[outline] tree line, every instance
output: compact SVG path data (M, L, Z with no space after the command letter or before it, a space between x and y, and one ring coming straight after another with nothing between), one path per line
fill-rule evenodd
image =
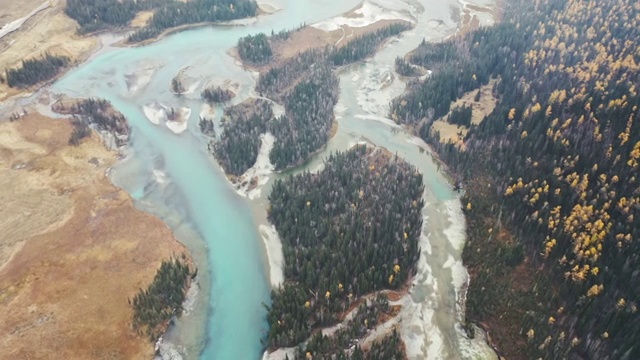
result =
M423 188L422 176L413 166L379 149L357 146L345 152L330 155L326 161L324 170L315 174L306 172L274 183L270 196L269 221L274 224L282 240L285 263L285 285L272 293L272 301L267 318L270 328L267 341L270 348L295 345L308 338L315 329L336 324L339 315L361 296L370 292L401 287L414 272L419 255L418 241L422 225Z
M223 118L223 129L219 139L214 141L213 150L213 154L226 173L237 176L241 175L253 165L257 158L261 144L260 135L266 131L268 122L273 118L273 113L269 102L263 99L251 99L244 102L226 109Z
M70 0L66 0L65 14L76 21L80 26L78 30L81 34L85 34L97 31L125 27L133 20L137 13L144 10L148 10L174 2L174 0Z
M70 64L70 58L63 56L57 56L46 53L40 58L36 58L23 60L20 67L12 69L5 69L5 79L9 87L25 88L39 83L53 79L63 69Z
M186 297L186 293L191 279L195 278L197 272L192 273L186 261L184 253L181 259L177 257L167 261L163 260L151 284L145 290L141 289L132 299L127 299L133 309L132 322L133 328L140 334L144 334L154 341L165 332L167 323L173 316L179 316L182 310L182 305Z
M357 37L349 42L345 45L334 49L329 56L329 59L334 66L340 66L359 61L373 54L381 43L388 38L399 34L411 28L411 26L403 22L404 23L395 23Z
M153 16L145 27L135 32L128 37L128 42L133 43L143 41L157 36L165 30L183 25L192 24L227 21L255 16L258 9L256 2L252 0L192 0L187 2L179 1L172 1L162 5L155 10Z
M69 144L74 145L78 145L82 139L90 134L89 126L94 126L97 130L109 132L114 138L117 146L121 146L127 143L130 131L127 119L110 104L109 100L89 98L77 100L70 104L59 102L52 105L52 110L59 113L64 114L73 115L73 119L74 129L69 140Z
M286 115L271 120L272 112L266 103L252 102L258 107L251 111L256 115L241 121L232 121L227 124L220 140L212 146L217 158L228 173L235 175L240 175L254 164L260 145L260 134L269 131L277 139L269 155L270 160L277 170L281 170L299 165L328 142L334 119L333 109L338 100L339 80L333 72L334 66L360 60L371 53L386 38L409 28L405 24L393 24L369 34L358 37L337 50L330 48L309 50L294 57L278 66L274 66L261 73L256 85L256 90L261 96L265 96L284 104ZM253 36L248 36L239 40L238 51L246 55L253 52L262 53L262 49L270 48L269 40L263 33ZM201 96L213 100L224 98L221 89L207 90ZM202 131L213 130L213 123L203 118L200 123ZM279 39L286 39L292 31L274 35ZM268 61L264 58L256 58L252 61Z
M260 33L254 36L250 35L239 39L237 46L239 57L245 62L255 65L265 64L271 60L273 54L271 46L265 33Z
M640 348L636 347L640 281L636 275L640 268L640 241L638 163L640 156L640 98L636 88L640 80L639 57L636 50L640 29L638 4L629 0L589 1L545 2L537 3L517 0L506 5L504 20L494 27L483 28L441 44L423 43L410 59L413 64L435 69L431 77L411 87L408 92L392 103L391 114L398 122L413 124L459 177L468 183L463 205L468 218L468 240L462 258L472 270L467 305L468 319L497 324L491 335L505 357L518 359L541 358L640 358ZM492 93L499 100L495 110L480 124L471 126L462 146L440 143L430 136L429 121L447 113L452 101L469 91L474 91L491 78L498 79Z
M450 113L447 118L447 122L460 126L471 127L472 111L472 105L463 105L452 109Z
M285 99L285 115L273 120L270 124L269 129L276 139L274 146L269 155L270 160L276 169L280 170L299 165L315 152L325 145L328 140L334 119L333 109L338 100L339 80L326 63L316 63L314 68L310 70L308 78L297 84L287 95Z
M201 92L201 97L206 101L210 103L223 103L228 101L235 97L235 93L229 89L225 89L219 86L215 87L209 87L205 89Z

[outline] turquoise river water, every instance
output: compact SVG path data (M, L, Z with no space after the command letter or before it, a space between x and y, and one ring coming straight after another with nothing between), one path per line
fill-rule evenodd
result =
M199 267L198 294L166 338L186 359L255 360L261 358L263 350L261 342L266 330L264 303L268 304L271 287L269 258L258 227L266 226L266 199L272 180L284 174L271 174L253 199L238 195L206 149L206 140L199 133L197 124L202 105L198 94L209 81L231 80L240 86L234 104L251 96L257 75L243 69L226 53L241 36L295 27L304 22L312 24L348 11L358 5L359 0L272 0L270 4L282 9L276 13L259 17L241 26L212 26L180 32L147 46L135 48L106 48L53 84L50 91L75 97L98 97L107 99L128 118L132 128L131 140L122 160L111 172L113 182L130 193L139 208L161 217L189 249ZM464 241L464 222L456 195L430 154L423 142L387 120L388 101L402 93L405 84L397 78L387 87L380 86L382 79L393 72L393 60L416 47L423 38L435 41L453 33L456 23L452 15L465 4L454 0L390 0L368 3L404 14L415 22L416 28L390 42L373 59L340 70L341 86L340 100L335 110L340 129L324 150L312 158L303 168L317 169L330 151L344 150L358 142L365 141L385 147L416 165L423 172L426 185L422 250L418 274L401 316L401 331L411 359L450 359L495 358L484 342L467 340L458 327L462 319L466 272L459 259ZM187 131L176 135L163 124L153 124L144 114L143 107L153 103L192 109ZM194 81L192 92L179 97L169 92L170 81L181 70ZM222 110L217 108L214 113L218 119Z

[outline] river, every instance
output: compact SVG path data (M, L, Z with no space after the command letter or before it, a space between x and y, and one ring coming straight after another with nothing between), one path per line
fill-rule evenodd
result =
M269 303L270 277L269 259L258 228L267 226L266 215L267 194L273 179L287 174L271 174L269 180L259 187L259 195L252 199L239 195L226 179L219 167L207 153L206 140L199 132L197 124L202 104L199 95L201 88L211 80L231 79L241 87L233 103L240 102L251 95L257 75L244 70L226 53L243 35L292 28L302 23L312 24L348 11L358 5L359 0L273 0L269 3L283 9L271 15L258 17L244 26L219 26L194 29L171 35L151 45L135 48L107 48L53 84L50 91L76 97L98 97L107 99L128 118L132 128L131 140L124 159L111 172L113 182L130 193L138 207L160 216L190 250L199 269L199 296L166 337L186 359L254 360L262 356L261 340L266 330L264 305ZM381 80L393 70L393 61L417 46L423 38L435 42L453 33L456 25L451 15L463 5L456 0L381 1L387 9L398 11L416 20L416 28L389 43L372 59L340 70L340 100L335 110L340 129L324 149L301 168L318 169L329 152L345 149L362 140L386 148L416 165L423 174L426 186L423 233L421 240L422 255L411 293L404 303L401 326L410 359L490 359L496 356L481 339L468 341L459 329L467 274L460 261L464 237L464 221L459 202L449 183L423 142L386 119L389 101L403 92L404 83L397 78L388 86L381 89ZM187 130L177 136L162 124L156 126L145 117L142 107L155 102L170 106L192 108ZM199 80L190 95L176 96L169 92L170 80L185 67L184 74ZM475 1L486 6L492 2ZM217 108L216 119L222 110Z

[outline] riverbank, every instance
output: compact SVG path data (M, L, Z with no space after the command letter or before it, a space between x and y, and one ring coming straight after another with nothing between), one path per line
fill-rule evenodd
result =
M151 38L142 41L131 43L126 38L114 44L113 47L142 47L159 41L170 35L188 30L211 26L244 26L256 21L258 17L270 15L280 10L277 6L268 2L258 2L258 11L255 16L248 18L226 21L200 22L201 23L186 24L170 28L163 31L159 34ZM140 12L132 22L132 26L137 27L143 27L153 17L153 13L149 11L144 12Z
M15 122L0 122L0 180L3 184L0 196L4 204L0 229L4 235L0 257L0 307L3 317L0 327L0 346L5 356L48 359L91 358L114 356L125 358L150 358L153 354L153 344L144 336L138 335L130 328L132 309L126 301L151 282L161 261L188 252L162 221L135 208L129 194L112 185L107 173L118 157L117 153L106 150L95 133L75 147L67 144L73 126L66 120L54 120L31 111Z
M344 23L337 21L333 23L329 20L295 29L286 40L270 39L270 43L273 54L271 60L267 64L261 65L253 65L245 62L239 57L237 45L227 51L227 54L233 58L246 69L249 71L260 72L266 71L273 67L279 67L283 65L290 59L308 50L324 48L330 46L334 46L339 48L347 44L351 39L383 28L393 24L405 24L411 26L414 24L408 20L396 19L378 19L366 19L357 23ZM344 16L351 16L357 9L345 14ZM338 24L334 26L328 24ZM368 23L366 20L372 20ZM339 27L334 30L335 26Z

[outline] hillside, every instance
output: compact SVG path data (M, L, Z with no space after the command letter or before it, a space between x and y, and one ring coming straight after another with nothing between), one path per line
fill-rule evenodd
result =
M468 222L468 241L463 256L472 276L467 305L467 318L488 328L499 350L508 359L640 359L638 320L640 253L640 187L637 180L640 155L640 96L636 90L640 80L640 3L628 0L584 1L571 0L562 2L513 0L507 3L502 22L494 27L481 29L440 44L423 44L407 58L410 64L434 70L431 78L415 82L406 93L391 104L391 116L397 121L414 126L435 149L467 188L464 204ZM478 124L472 124L461 142L445 143L431 128L433 122L449 113L452 102L494 80L492 95L498 100L495 109Z

